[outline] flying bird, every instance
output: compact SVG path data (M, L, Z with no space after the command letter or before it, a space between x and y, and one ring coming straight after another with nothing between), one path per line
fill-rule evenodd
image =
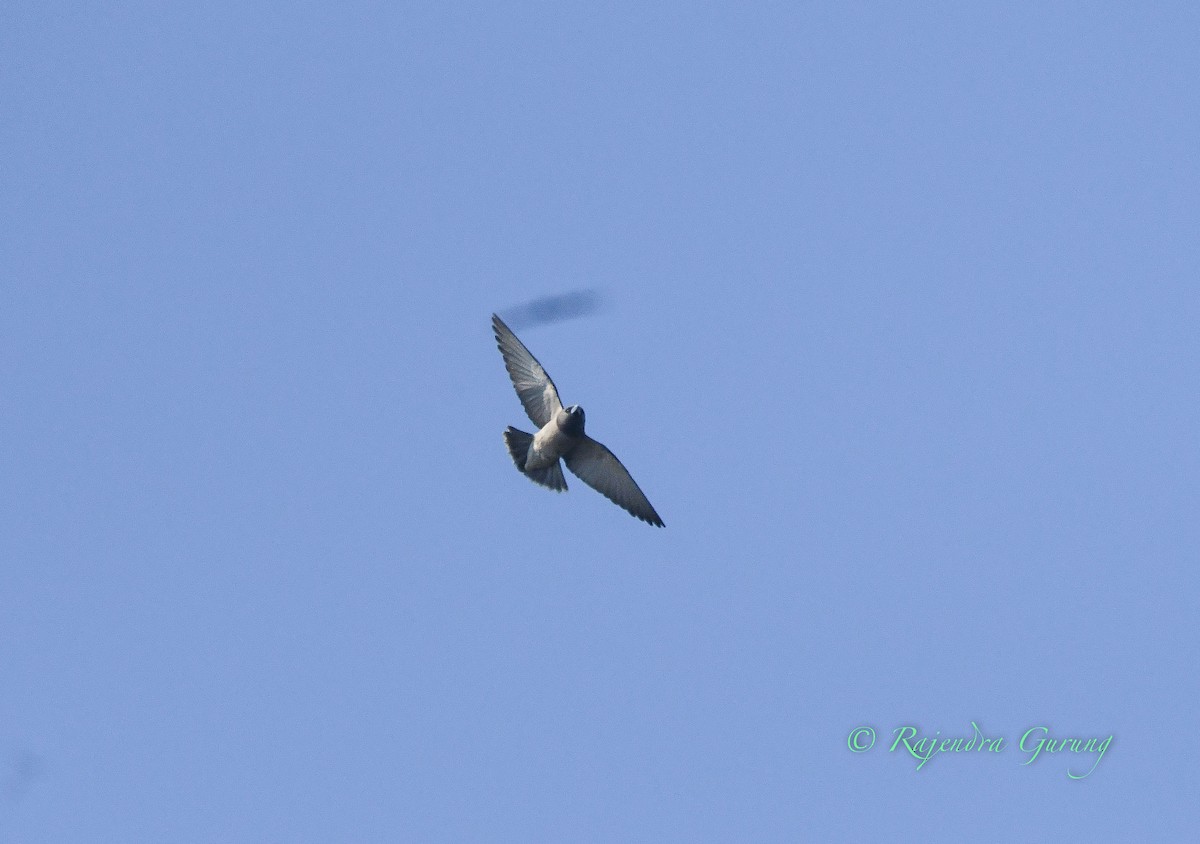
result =
M527 415L539 429L534 435L509 426L504 433L505 444L517 468L534 482L556 491L565 491L567 487L559 459L565 461L568 469L587 484L636 517L652 525L664 528L664 523L624 466L609 449L585 433L585 413L577 404L563 408L557 389L543 367L501 319L493 313L493 329L508 372Z
M598 310L601 306L601 298L598 292L592 289L582 289L565 293L541 297L506 311L507 321L514 328L522 328L586 316Z

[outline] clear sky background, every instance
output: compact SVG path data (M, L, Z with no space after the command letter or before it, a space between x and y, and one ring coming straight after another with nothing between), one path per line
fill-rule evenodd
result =
M0 15L0 837L13 842L924 840L1187 840L1195 826L1200 430L1200 13L1196 4L500 3L7 3ZM557 496L518 475L500 441L506 424L529 429L490 333L490 313L582 287L603 295L596 315L519 332L594 433L621 457L668 524L660 531L636 521L575 479ZM924 766L890 745L897 727L969 738L973 720L1004 752L938 755ZM1095 753L1027 759L1018 739L1039 724L1058 737L1115 737L1091 776ZM874 749L852 754L847 736L862 725L878 731Z

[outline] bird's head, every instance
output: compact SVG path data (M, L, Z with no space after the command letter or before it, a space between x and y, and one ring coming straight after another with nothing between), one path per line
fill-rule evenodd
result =
M583 433L585 424L585 414L583 409L577 405L571 405L560 410L557 421L560 429L569 434L576 435Z

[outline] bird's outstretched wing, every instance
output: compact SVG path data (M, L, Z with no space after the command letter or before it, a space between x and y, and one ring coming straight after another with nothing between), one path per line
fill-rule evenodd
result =
M523 344L499 317L493 313L493 329L508 372L521 402L529 418L540 428L546 425L562 407L556 387L542 366Z
M579 443L564 458L569 470L590 486L636 517L652 525L663 527L664 523L624 466L604 445L585 435Z

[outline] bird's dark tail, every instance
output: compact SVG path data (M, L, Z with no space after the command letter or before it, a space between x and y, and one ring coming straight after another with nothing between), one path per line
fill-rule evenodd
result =
M532 435L509 426L504 433L505 442L509 453L518 469L524 473L526 460L530 446L534 438Z
M526 461L530 446L534 439L532 435L509 426L504 433L505 442L509 453L514 463L519 470L533 481L556 491L565 491L567 486L559 461L548 467L532 470L526 470Z

